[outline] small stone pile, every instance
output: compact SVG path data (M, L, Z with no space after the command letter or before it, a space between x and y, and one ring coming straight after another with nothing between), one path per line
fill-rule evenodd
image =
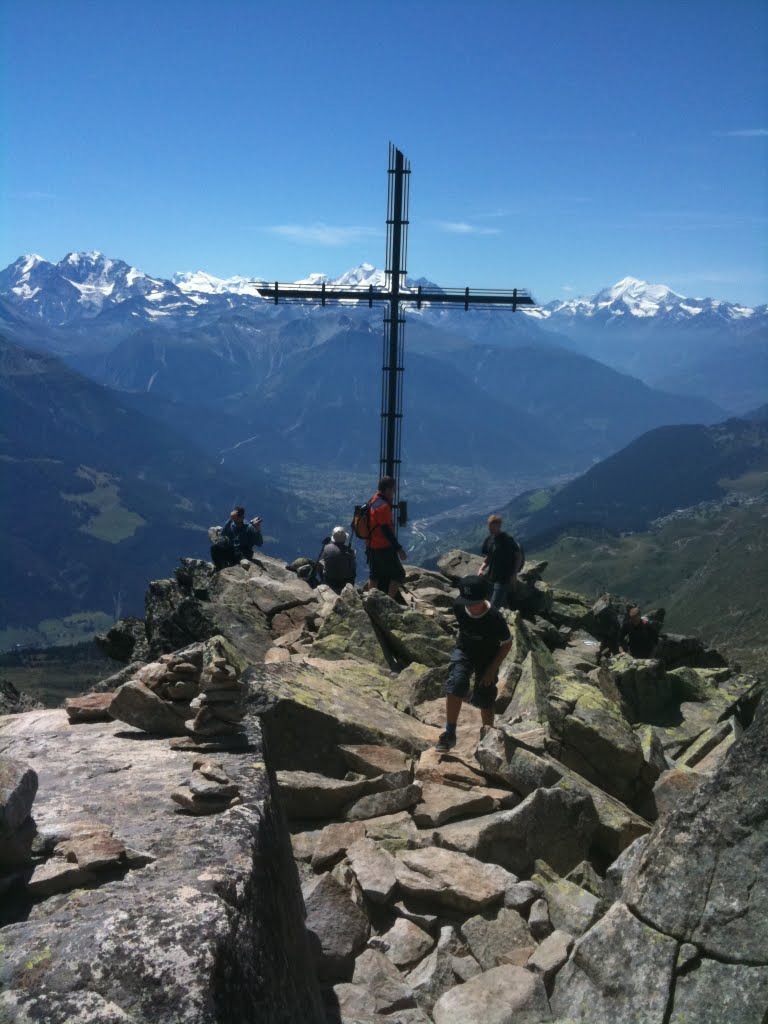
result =
M85 887L94 887L122 876L127 870L143 867L154 859L151 855L127 849L122 840L114 836L112 826L96 821L79 821L65 826L56 837L50 856L35 867L27 886L27 893L34 898L43 898L55 894Z
M239 679L239 671L229 661L223 646L214 642L209 645L204 654L204 666L199 682L199 692L189 704L190 711L194 712L194 717L186 722L188 738L173 743L174 749L200 749L204 751L224 750L241 748L247 745L247 739L242 721L245 715L244 698L247 688Z
M201 756L194 760L192 775L187 783L171 794L171 799L185 810L197 816L203 816L219 813L242 802L239 786L228 777L221 764Z

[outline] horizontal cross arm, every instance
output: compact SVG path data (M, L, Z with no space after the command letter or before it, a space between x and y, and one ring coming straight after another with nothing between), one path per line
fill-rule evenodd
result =
M434 291L427 290L419 286L415 292L401 293L400 298L402 302L415 303L419 309L424 303L441 304L446 303L463 305L466 310L471 307L511 306L513 310L522 305L531 306L536 304L530 293L522 289L513 289L509 291L495 292L488 290L466 288L462 289L442 289Z
M300 300L312 300L323 305L329 302L348 300L367 301L369 306L376 302L391 300L392 294L388 291L373 287L348 289L328 287L324 284L301 286L276 282L272 284L265 284L258 287L259 294L266 299L272 299L276 305L281 301Z
M500 292L478 289L452 289L426 290L421 286L399 290L397 296L398 302L415 304L419 309L424 303L439 304L460 304L467 310L471 306L478 308L500 306L510 307L514 310L521 305L530 306L536 304L529 293L521 288ZM263 298L273 300L276 305L281 301L310 300L324 304L341 301L356 301L367 302L370 308L374 302L391 302L395 297L392 291L371 286L364 288L339 288L324 285L300 285L275 283L259 286L258 291Z

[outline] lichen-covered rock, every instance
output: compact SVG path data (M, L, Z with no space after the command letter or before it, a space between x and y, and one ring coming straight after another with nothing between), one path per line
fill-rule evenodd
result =
M484 915L476 915L464 922L461 928L461 933L476 960L485 972L497 966L501 955L509 952L514 948L531 946L531 934L524 919L517 911L502 906L494 916Z
M371 620L383 636L388 647L403 666L415 662L427 666L438 666L447 664L455 643L453 637L445 632L435 619L427 616L422 613L402 606L380 591L372 590L365 595L363 601L365 609Z
M460 822L450 823L434 831L434 840L437 845L469 855L483 861L498 864L517 875L529 871L537 858L547 856L559 872L566 873L586 856L598 826L598 821L591 798L584 793L552 789L538 789L515 808Z
M437 827L452 819L487 813L495 809L495 801L488 788L478 787L463 791L450 786L423 783L420 802L413 808L413 815L416 825L421 828Z
M477 574L482 561L482 556L459 549L451 549L438 557L437 566L441 574L455 585L465 576Z
M0 1019L39 1024L85 1024L129 1021L133 1024L214 1024L224 1018L250 1024L297 1020L320 1024L326 1020L309 964L298 885L283 822L276 809L265 766L258 722L251 723L249 755L220 755L228 774L238 780L245 797L244 804L216 818L196 818L174 813L167 794L190 773L190 758L170 751L168 742L125 730L119 722L84 724L73 729L62 710L29 713L0 719L0 750L30 764L41 780L34 811L46 847L74 842L73 824L101 822L120 840L135 867L106 875L102 885L40 900L2 929L3 958L0 970ZM101 841L94 846L79 832L79 846L71 852L93 866L104 851Z
M768 1009L768 966L756 966L724 963L706 958L693 964L691 968L677 976L669 1024L719 1024L726 1021L730 1024L762 1024Z
M633 916L624 904L616 903L600 921L575 943L569 960L557 975L550 1003L556 1020L576 1024L614 1024L618 1021L636 1021L640 1024L664 1024L678 945L673 938L655 931Z
M348 821L352 821L379 817L393 814L414 806L421 798L422 792L420 783L414 783L404 787L378 791L359 798L352 803L345 812L345 816Z
M445 907L470 913L501 903L506 887L518 880L496 865L482 864L473 858L460 853L443 849L430 848L410 851L398 851L396 858L396 871L399 887L403 893L423 900L430 905Z
M385 668L388 666L388 660L371 622L356 591L351 588L346 588L324 620L312 645L312 656L332 660L354 658L371 662Z
M571 881L546 871L546 865L539 870L530 879L542 888L547 903L549 916L554 928L574 936L579 936L589 929L599 918L601 911L599 899L590 892Z
M464 1024L543 1024L553 1020L541 978L521 967L504 965L485 972L444 994L434 1006L433 1017L435 1024L456 1024L460 1021Z
M381 904L386 903L392 895L397 884L394 857L385 849L381 848L369 838L363 838L350 845L347 850L347 857L352 871L362 892L371 902Z
M351 980L356 956L363 950L368 939L369 921L361 909L353 902L345 888L330 874L325 874L309 887L305 886L306 926L312 953L319 977L324 980L339 981Z
M263 718L274 769L318 771L341 777L347 769L338 745L365 744L392 746L412 756L435 744L440 732L395 709L383 699L363 695L333 681L311 665L281 665L254 666L245 672L243 679L249 686L247 701L250 708Z
M546 938L530 957L527 963L528 968L541 976L548 988L556 974L567 961L574 942L574 937L564 931L556 930Z
M414 922L404 917L400 917L388 931L380 936L371 939L369 945L384 952L393 963L400 969L407 969L423 959L435 945L435 940L430 934Z
M174 712L167 702L162 699L140 681L130 680L116 692L110 704L110 715L115 719L125 723L152 735L161 736L182 736L186 734L184 718Z
M376 949L366 949L356 958L352 980L353 984L361 985L372 995L377 1013L389 1015L397 1010L415 1006L414 994L403 981L397 968L390 959Z
M350 781L325 777L319 773L298 771L281 771L277 773L280 796L288 819L329 819L339 816L343 809L361 797L382 790L401 787L408 778L408 772L396 773L391 776L379 776L373 779L361 779Z
M512 730L503 725L498 728L491 728L487 730L476 750L476 758L485 771L501 780L523 796L527 796L538 788L547 788L556 784L562 776L562 770L548 760L528 750L517 738Z
M618 708L595 687L561 676L552 686L548 703L548 717L553 739L557 741L559 748L556 753L559 760L611 794L630 804L651 788L642 779L644 760L641 742Z
M664 816L624 880L624 900L648 923L667 934L698 946L706 957L755 964L768 964L768 877L763 869L768 851L768 703L762 701L754 721L730 753L720 770Z

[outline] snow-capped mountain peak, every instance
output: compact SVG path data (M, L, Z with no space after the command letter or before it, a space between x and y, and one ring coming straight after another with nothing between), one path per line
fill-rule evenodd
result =
M229 293L239 295L250 295L259 298L259 289L263 284L263 280L258 278L249 278L238 276L222 279L200 270L195 272L181 272L173 275L173 282L183 293L208 294L222 294Z
M621 301L628 305L634 305L646 303L655 304L683 299L683 296L679 295L665 285L656 285L631 277L625 277L614 285L599 292L593 297L593 301L599 304L604 302L609 303Z

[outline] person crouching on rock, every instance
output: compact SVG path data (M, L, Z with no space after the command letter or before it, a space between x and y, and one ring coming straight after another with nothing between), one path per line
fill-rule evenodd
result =
M323 568L323 582L339 595L347 583L354 585L356 574L356 562L354 550L348 543L348 534L340 525L333 529L330 540L325 544L320 558Z
M236 506L232 511L228 520L222 528L219 538L211 547L211 559L216 570L236 565L244 558L249 559L253 556L253 548L262 546L261 518L257 516L247 523L245 519L245 510L243 506Z
M466 576L459 582L460 596L452 607L458 623L457 645L451 656L446 684L446 726L436 745L437 752L447 752L457 744L456 727L462 704L469 692L471 679L474 673L474 688L470 702L481 710L482 725L493 725L499 668L512 647L509 628L503 614L488 601L492 586L483 576Z
M659 639L659 628L657 624L642 614L640 608L636 606L628 606L626 615L621 627L620 645L619 649L620 653L629 653L633 658L644 659L652 658Z

